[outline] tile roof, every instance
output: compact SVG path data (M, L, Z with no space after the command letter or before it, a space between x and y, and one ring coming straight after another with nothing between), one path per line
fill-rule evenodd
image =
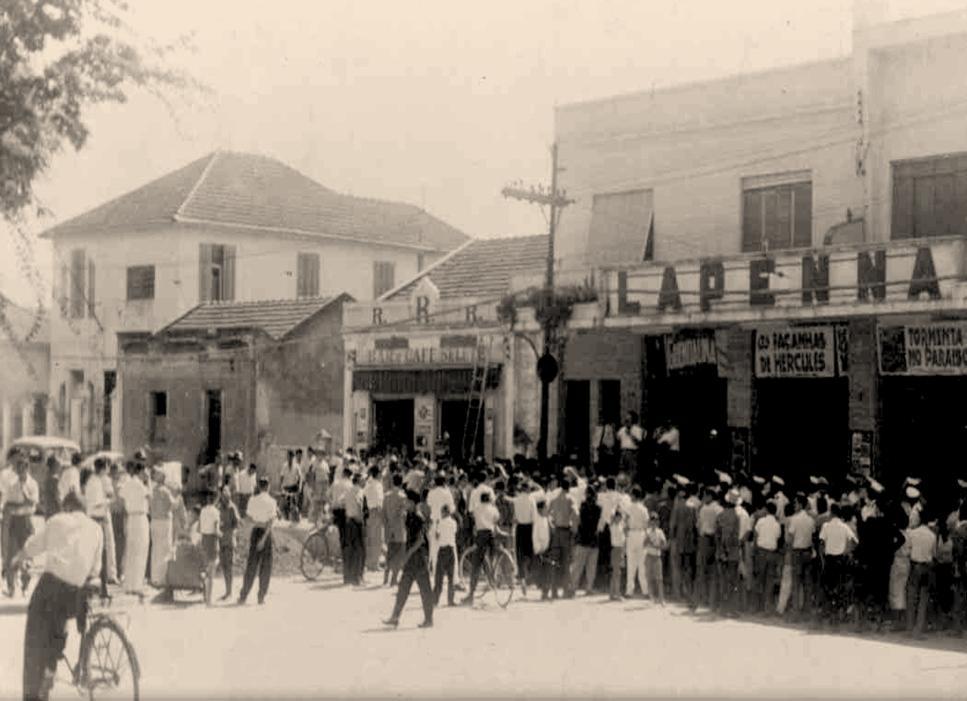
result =
M506 238L484 239L473 239L408 282L386 295L387 300L407 298L419 281L426 277L438 288L441 298L476 297L497 297L508 292L511 280L517 276L540 273L545 269L548 243L546 235Z
M289 334L300 325L335 302L352 301L348 293L333 297L320 297L279 300L232 302L209 302L200 304L160 330L159 334L190 332L207 332L211 330L229 330L258 329L277 340Z
M428 250L449 251L464 243L468 236L414 205L352 196L330 190L276 159L259 155L218 151L46 231L45 236L58 235L81 231L129 228L167 222L198 222L258 229L275 232L287 232L423 248Z

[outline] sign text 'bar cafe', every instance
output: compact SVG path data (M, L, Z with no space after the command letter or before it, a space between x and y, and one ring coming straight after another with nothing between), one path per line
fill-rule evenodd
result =
M776 253L730 258L716 258L665 265L649 264L630 270L609 271L605 276L609 317L658 317L667 322L674 322L676 317L727 317L731 312L773 308L812 308L822 305L848 305L859 313L872 310L876 303L950 299L955 286L963 279L965 244L963 239L939 239L935 242L905 242L823 251Z

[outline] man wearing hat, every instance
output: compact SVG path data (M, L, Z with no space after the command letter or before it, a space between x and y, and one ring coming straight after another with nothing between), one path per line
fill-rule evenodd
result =
M15 556L23 547L33 532L31 517L39 500L39 487L28 471L28 455L20 450L14 457L14 468L12 472L4 472L3 482L0 486L2 493L3 541L2 545L3 571L7 587L6 592L7 596L13 595L17 572L12 563ZM36 455L36 460L40 460L39 452L33 451ZM23 588L26 589L27 578L23 583Z

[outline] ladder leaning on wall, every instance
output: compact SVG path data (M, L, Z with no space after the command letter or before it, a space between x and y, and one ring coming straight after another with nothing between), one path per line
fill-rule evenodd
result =
M478 334L475 346L473 371L468 394L468 402L462 441L462 455L465 461L469 461L476 457L476 448L481 416L484 411L484 400L490 366L491 350L494 338L489 339L485 353ZM471 439L468 446L468 438Z

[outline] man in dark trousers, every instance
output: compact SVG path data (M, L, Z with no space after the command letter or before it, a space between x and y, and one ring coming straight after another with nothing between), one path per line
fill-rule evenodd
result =
M67 637L66 621L77 616L81 611L83 588L88 581L96 578L101 569L103 540L101 527L86 515L80 495L71 490L65 496L61 505L62 511L48 519L44 530L27 541L23 549L11 562L16 569L24 558L34 558L46 553L44 569L28 605L24 645L23 698L29 700L46 700L53 684L55 670L65 646Z
M399 584L395 605L390 618L383 622L387 625L396 627L415 580L419 588L425 618L419 627L424 628L433 627L433 594L429 574L429 550L426 535L426 519L417 507L421 497L418 493L410 491L407 495L408 499L406 516L407 550L404 556L405 560Z
M249 501L247 515L253 521L247 562L242 587L238 601L238 605L244 605L258 572L259 578L258 603L263 604L267 593L271 576L272 562L272 547L271 528L278 515L278 508L275 500L269 495L269 483L267 478L259 477L257 484L257 491L254 497Z

